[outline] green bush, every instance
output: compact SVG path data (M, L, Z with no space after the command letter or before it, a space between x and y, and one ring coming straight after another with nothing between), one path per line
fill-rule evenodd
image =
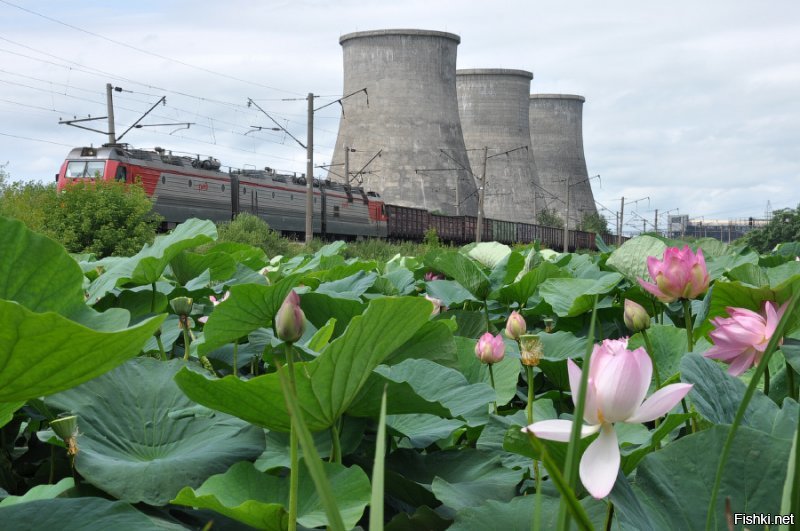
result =
M99 257L114 255L119 256L129 256L139 251L144 244L152 242L161 218L152 211L152 203L141 187L117 182L96 181L88 183L74 183L59 195L54 195L53 207L47 211L44 223L48 233L53 235L72 253L93 253Z
M592 212L594 213L584 213L580 225L580 230L597 234L609 234L608 221L602 215Z
M56 192L55 183L25 182L16 182L10 183L0 182L0 215L20 220L30 229L59 240L58 234L53 234L47 224L47 217L56 206Z
M277 232L271 229L264 220L255 215L244 212L237 215L235 219L229 222L218 224L218 242L233 242L242 243L262 248L268 256L293 254L291 242L283 237Z

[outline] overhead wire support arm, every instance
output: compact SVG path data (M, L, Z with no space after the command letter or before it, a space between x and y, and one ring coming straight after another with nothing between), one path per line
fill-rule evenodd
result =
M362 92L365 94L367 107L369 107L369 99L367 89L366 87L355 91L342 97L330 102L315 109L314 108L314 112L318 111L336 103L339 103L342 109L342 114L344 117L344 108L342 102L346 99L357 94Z
M120 135L116 138L117 142L123 138L129 131L135 127L151 112L160 104L166 104L166 97L162 96L156 103L129 127Z
M253 106L265 115L283 131L302 147L303 149L307 149L307 145L302 142L293 135L262 108L251 98L248 98L248 107Z
M60 118L58 124L63 125L67 125L102 134L108 134L108 131L104 131L80 125L76 125L77 123L82 122L92 121L99 120L106 120L109 116L104 116L102 117L89 117L80 119L66 120L61 120Z

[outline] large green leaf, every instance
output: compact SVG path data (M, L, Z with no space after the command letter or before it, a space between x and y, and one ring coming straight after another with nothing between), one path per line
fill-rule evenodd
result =
M18 402L14 402L4 403L0 402L0 429L13 419L15 412L22 407L25 403L23 400Z
M230 278L236 272L236 263L233 257L225 253L219 252L200 254L187 251L182 251L173 258L170 262L170 266L179 284L184 285L202 274L205 270L210 270L210 279L214 281L221 281Z
M84 305L83 274L77 263L62 246L50 239L30 231L24 224L18 221L0 217L0 299L15 301L34 312L43 312L52 311L67 315L73 313L77 307Z
M488 530L493 529L505 531L530 531L535 513L534 497L532 495L515 498L507 502L490 500L482 504L471 507L467 507L456 513L455 522L448 530L452 531L470 531L478 529ZM548 530L557 528L559 500L550 496L543 495L541 501L540 529ZM601 529L605 518L607 509L605 503L588 497L580 501L597 529Z
M407 359L427 359L448 367L457 368L459 363L452 329L455 323L451 321L438 320L428 322L419 329L416 334L383 362L389 365L399 363Z
M648 336L653 346L654 352L650 353L655 360L662 383L679 372L679 367L682 357L688 350L687 332L683 329L668 325L653 324L647 331ZM647 349L641 333L637 333L630 338L627 349L632 350L641 347Z
M714 450L722 447L730 428L726 426L715 426L709 429L684 437L645 457L638 466L632 495L624 492L625 484L616 485L610 496L623 527L635 529L697 529L704 523L720 454ZM791 440L776 438L742 425L735 437L728 462L736 465L726 467L723 474L716 512L716 530L727 530L725 507L726 498L730 498L730 505L732 513L779 513L783 486ZM625 481L620 478L617 483Z
M415 448L425 448L438 440L446 438L454 431L464 425L464 421L453 419L445 419L434 415L424 414L406 414L404 415L389 415L385 421L388 427L406 437L410 445Z
M164 316L153 317L133 327L115 332L100 332L85 327L55 313L35 313L14 302L0 301L0 355L0 402L15 402L50 394L75 386L100 375L139 353L146 342L164 320Z
M429 296L440 300L443 306L447 307L457 305L467 301L473 301L477 300L469 291L458 282L450 280L434 280L425 283L425 290Z
M559 317L573 317L591 311L594 300L594 295L603 295L611 292L622 279L622 275L615 273L607 273L600 277L595 279L561 278L548 278L539 288L542 297L553 309Z
M646 261L649 256L653 256L661 260L666 249L667 245L659 239L645 235L633 238L627 241L621 246L613 251L606 262L607 265L612 267L621 273L632 282L636 283L638 278L641 278L648 282L652 281L649 274Z
M408 359L394 366L378 366L360 394L347 411L350 415L376 418L379 412L378 408L384 387L388 385L388 396L387 413L394 414L426 413L442 417L467 417L478 408L488 412L488 404L494 400L495 394L491 387L484 383L470 384L461 372L424 359Z
M344 332L352 318L363 313L366 305L359 300L338 298L327 294L312 292L301 295L301 306L307 319L319 329L333 317L335 321L333 336L338 337Z
M434 262L434 267L459 283L479 300L483 300L488 297L490 290L490 284L489 279L477 264L462 254L457 252L446 252L439 255Z
M57 483L53 485L48 484L36 486L32 488L22 496L10 496L4 499L0 500L0 508L27 502L38 500L43 500L55 498L60 496L75 486L74 478L69 477L61 480Z
M570 275L567 271L549 262L543 262L542 264L530 271L524 274L520 280L500 289L498 299L501 303L508 304L515 302L520 306L524 306L540 285L549 278L560 278L569 277Z
M695 353L685 355L680 364L682 381L694 384L688 396L692 404L703 417L716 424L732 424L737 411L745 394L746 386L739 378L732 377L722 370L718 364ZM793 437L797 421L798 403L787 398L782 408L760 391L756 391L748 405L741 424L780 438L789 439Z
M218 236L214 223L208 220L190 219L179 225L169 234L158 236L152 244L144 247L141 251L134 256L117 261L91 284L88 291L90 303L94 303L116 287L129 283L140 285L152 284L158 280L171 260L182 251L213 241Z
M318 293L325 294L338 298L360 300L361 295L369 289L375 282L377 278L377 274L373 272L368 273L360 269L358 272L350 276L337 280L321 283L314 292Z
M469 250L468 255L479 262L486 267L492 269L504 259L505 259L512 253L511 248L504 244L496 242L482 242L475 245Z
M241 462L234 465L224 473L212 476L196 489L187 487L181 490L172 502L179 505L210 509L258 529L281 531L285 529L288 521L289 478L270 475L260 472L250 462ZM339 464L322 462L323 466L334 493L338 508L347 527L352 528L357 523L369 501L370 483L365 473L357 466L347 468ZM301 460L298 490L298 509L297 522L308 529L328 525L324 509L305 465Z
M418 298L383 298L372 301L363 315L354 317L344 334L329 344L316 360L295 364L296 384L300 405L310 430L317 431L330 427L349 407L376 367L389 355L414 335L430 317L430 304L423 299ZM178 384L189 397L207 406L236 416L272 430L289 431L290 422L277 374L271 373L245 381L229 376L222 379L212 380L191 371L183 370L175 376Z
M150 518L127 503L120 501L111 501L100 498L91 497L87 498L59 498L22 503L0 508L0 520L4 529L19 531L50 530L68 531L103 530L126 531L159 530L177 530L186 529L181 526Z
M51 408L76 414L81 435L78 441L80 450L75 461L76 470L90 483L123 501L165 505L185 486L197 487L211 475L224 471L233 463L258 457L264 447L263 431L238 420L197 405L185 396L173 381L174 374L186 364L180 360L162 362L149 358L138 358L84 385L48 398L47 403Z
M285 278L273 285L267 286L252 284L245 284L231 287L229 297L214 308L204 328L205 341L200 347L200 354L205 354L224 344L235 341L262 327L270 328L274 317L283 302L298 280L299 276L291 276Z

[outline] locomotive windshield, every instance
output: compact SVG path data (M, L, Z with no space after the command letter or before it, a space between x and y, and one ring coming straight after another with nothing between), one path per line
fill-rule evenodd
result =
M100 178L104 175L105 161L73 161L68 163L65 175L68 178Z

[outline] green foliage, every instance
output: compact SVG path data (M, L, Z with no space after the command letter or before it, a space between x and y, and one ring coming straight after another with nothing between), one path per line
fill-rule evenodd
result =
M584 213L579 225L580 230L597 234L609 234L608 222L605 217L596 212L592 212L590 213Z
M53 209L47 213L46 226L71 253L92 253L99 257L114 255L128 256L137 252L144 244L152 241L161 218L152 212L152 204L141 187L117 182L96 181L89 183L74 183L59 195Z
M545 208L537 213L536 218L537 223L547 227L564 228L564 222L555 209Z
M768 225L755 230L749 233L744 237L744 241L752 247L762 253L770 252L779 243L800 241L800 205L794 209L789 208L774 211L773 216Z
M264 219L249 213L242 212L232 221L218 224L219 241L242 243L263 249L269 257L289 254L291 249L291 243L277 232L271 229Z
M29 229L58 239L58 235L51 230L48 224L48 218L56 203L56 188L55 183L25 182L16 182L10 183L6 182L0 182L0 215L22 221Z
M436 248L440 246L441 244L438 234L435 227L431 227L426 230L424 235L423 242L427 246Z

